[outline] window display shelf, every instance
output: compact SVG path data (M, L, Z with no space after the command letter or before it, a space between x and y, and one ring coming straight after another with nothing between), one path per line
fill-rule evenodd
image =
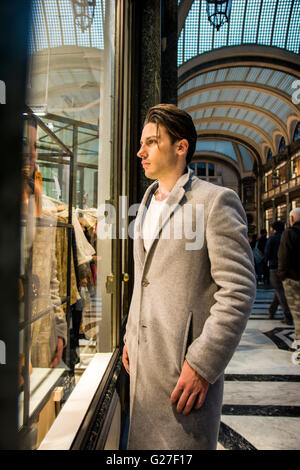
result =
M39 412L47 401L62 375L64 374L65 370L64 368L58 368L54 369L48 368L33 368L32 373L30 376L30 404L29 415L30 417ZM23 424L23 412L24 396L24 392L21 392L19 399L19 429L21 429Z
M37 450L69 450L72 444L80 426L85 416L110 361L112 357L112 353L96 353L89 365L81 377L77 385L69 397L46 436Z

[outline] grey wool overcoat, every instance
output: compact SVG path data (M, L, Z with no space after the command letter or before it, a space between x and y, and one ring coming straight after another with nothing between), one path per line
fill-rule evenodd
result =
M147 203L158 184L157 180L147 189L139 209L135 222L134 260L135 264L135 282L125 335L130 367L130 423L128 449L189 450L210 450L216 448L221 412L223 392L223 373L239 342L254 302L256 285L252 251L248 242L246 216L238 196L233 190L217 186L197 178L190 169L178 179L169 196L157 228L156 237L146 254L140 232ZM210 383L204 404L199 410L194 410L187 416L180 415L169 399L179 377L185 358L189 365Z

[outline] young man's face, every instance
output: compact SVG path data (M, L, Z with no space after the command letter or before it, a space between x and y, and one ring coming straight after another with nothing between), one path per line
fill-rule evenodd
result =
M178 163L178 156L176 150L179 143L172 144L169 136L164 126L160 125L157 127L157 123L149 123L145 125L142 133L140 145L141 145L139 152L137 154L142 160L142 164L145 171L145 177L152 179L160 179L169 175L172 171L176 170Z

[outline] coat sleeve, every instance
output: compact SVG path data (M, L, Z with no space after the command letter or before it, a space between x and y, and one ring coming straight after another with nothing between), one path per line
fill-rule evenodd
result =
M256 290L256 282L252 251L248 240L246 215L237 194L233 190L225 189L216 196L209 213L206 230L207 246L211 267L211 276L217 287L217 291L214 296L215 302L210 310L210 314L204 325L201 335L192 342L186 354L186 360L197 372L209 382L214 383L223 372L232 357L244 330L254 302Z

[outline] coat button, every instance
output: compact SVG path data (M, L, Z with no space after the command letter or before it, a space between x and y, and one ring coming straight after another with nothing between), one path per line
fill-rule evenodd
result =
M143 287L147 287L149 284L149 282L145 277L142 281L142 285Z

